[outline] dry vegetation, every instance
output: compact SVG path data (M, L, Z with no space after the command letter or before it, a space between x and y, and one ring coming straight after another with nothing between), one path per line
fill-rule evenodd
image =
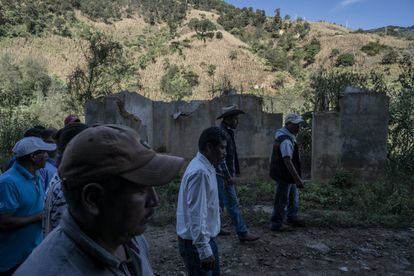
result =
M231 82L237 89L244 90L250 89L256 85L261 86L269 87L272 80L272 73L266 70L266 66L254 55L248 50L248 46L227 32L223 31L223 39L219 40L215 39L209 40L205 43L192 37L195 33L189 33L178 39L182 40L187 38L191 39L191 48L184 50L185 59L177 54L168 55L147 67L147 68L142 74L142 82L144 86L145 94L151 98L159 98L163 96L157 93L159 90L159 82L164 72L163 64L165 59L168 59L171 64L182 65L194 71L200 78L200 84L195 90L193 98L210 98L209 89L211 91L212 77L208 76L206 70L208 65L212 64L217 66L216 71L214 76L216 84L225 76L229 78ZM232 60L228 57L233 50L237 53L237 58Z
M190 40L191 47L183 49L183 55L172 53L158 57L143 70L139 71L143 89L142 93L152 99L165 99L160 90L160 80L165 72L165 62L181 66L193 71L199 76L199 83L190 99L203 99L210 98L213 79L207 72L208 65L215 65L214 81L217 86L225 76L239 90L259 93L263 88L269 95L277 95L278 91L270 87L276 75L270 71L262 59L251 53L247 44L243 42L217 25L218 29L223 33L223 40L214 39L204 42L193 37L195 33L188 28L186 23L192 18L203 16L217 24L218 14L193 9L188 12L187 18L183 25L178 31L176 41ZM399 39L389 36L381 36L374 34L365 34L353 33L344 27L322 22L312 22L309 36L301 44L306 44L313 38L317 38L321 44L321 51L316 55L314 64L310 65L307 71L312 71L322 67L329 68L333 66L334 60L331 56L332 49L336 48L341 53L355 53L357 67L368 70L379 66L382 54L371 57L360 51L361 47L371 41L378 41L382 44L387 45L400 49L406 49L410 47L409 41ZM77 65L82 65L85 42L76 35L72 39L54 35L48 35L41 37L36 37L5 39L0 42L0 54L8 53L18 57L32 56L44 60L50 73L55 75L64 81ZM150 26L137 14L109 24L90 20L77 11L76 16L84 25L88 25L109 35L115 40L125 45L136 40L140 35L144 35L150 30L155 32L164 29L165 25ZM130 61L136 62L142 53L138 49L125 47ZM293 85L295 81L291 76L287 75L286 80L287 87ZM231 52L236 52L236 59L229 58ZM391 65L391 71L395 70Z
M402 49L406 49L410 47L410 42L406 40L402 40L391 36L380 36L376 34L371 34L353 33L343 27L330 24L317 22L311 24L311 30L309 38L317 37L321 44L321 51L316 56L315 62L312 66L312 68L321 68L319 67L330 68L333 66L333 60L330 56L333 49L338 49L340 53L353 53L356 57L356 65L366 70L370 70L381 62L382 54L375 56L368 56L360 50L362 46L368 43L377 41L381 44L395 48Z

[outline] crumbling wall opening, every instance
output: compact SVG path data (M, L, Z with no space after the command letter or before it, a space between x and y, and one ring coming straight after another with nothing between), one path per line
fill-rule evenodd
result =
M116 123L130 126L138 131L143 138L147 140L152 147L159 151L184 157L189 160L195 155L198 149L198 137L204 129L211 126L217 125L221 122L216 119L221 113L221 107L231 104L236 104L248 114L240 116L236 137L236 142L238 146L238 152L243 176L250 178L267 177L269 160L275 130L282 126L282 114L263 112L263 102L261 98L253 95L227 95L216 98L210 101L172 102L166 102L152 101L138 94L125 91L117 94L106 97L103 101L92 101L88 103L86 111L86 124L105 123Z
M384 176L386 167L387 149L388 121L389 114L388 110L389 100L387 96L383 93L378 93L370 91L365 91L352 88L345 91L339 100L339 111L325 112L317 112L313 115L312 132L312 180L325 181L331 178L338 172L348 172L354 180L363 182L378 179Z

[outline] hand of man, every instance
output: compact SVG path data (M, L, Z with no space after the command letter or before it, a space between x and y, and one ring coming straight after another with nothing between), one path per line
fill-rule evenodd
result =
M42 221L43 215L43 213L41 212L36 215L35 216L35 221Z
M233 177L230 177L225 180L225 185L233 185L234 184L233 179Z
M215 259L214 255L211 256L207 258L201 260L201 268L206 271L210 271L214 269L215 265Z
M304 183L304 181L300 178L296 180L296 184L298 188L305 188Z

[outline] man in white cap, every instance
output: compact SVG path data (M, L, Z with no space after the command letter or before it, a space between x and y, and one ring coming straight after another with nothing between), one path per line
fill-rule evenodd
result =
M154 187L169 183L179 172L184 160L178 157L157 154L130 128L119 125L101 125L87 128L75 136L66 147L58 170L62 183L62 188L68 207L61 220L60 226L50 233L19 268L14 275L31 275L36 276L53 275L154 275L149 260L148 245L143 235L159 201Z
M226 207L240 241L243 242L250 242L259 239L259 237L249 232L248 228L243 219L239 206L239 201L233 179L240 174L240 170L235 139L235 131L238 125L238 116L246 113L237 107L236 103L222 108L222 114L216 119L222 119L220 126L226 136L227 143L226 152L226 158L216 167L217 175L217 181L221 208ZM220 233L223 235L228 233L222 230Z
M16 160L9 170L0 176L0 275L11 275L17 268L29 255L34 248L41 242L42 238L41 229L42 211L44 204L44 187L41 178L36 174L36 170L43 168L48 157L47 151L54 151L56 148L56 144L46 143L40 138L36 137L25 137L16 143L12 151Z
M296 137L300 130L300 125L303 121L302 117L297 114L293 113L287 115L285 119L285 127L277 130L272 153L270 168L270 175L277 183L277 190L275 196L273 213L271 219L271 231L282 231L289 230L290 226L297 227L304 227L304 222L298 218L299 198L298 188L304 188L304 183L301 177L301 166L299 156L299 149L296 141ZM284 225L285 217L287 221L288 226Z

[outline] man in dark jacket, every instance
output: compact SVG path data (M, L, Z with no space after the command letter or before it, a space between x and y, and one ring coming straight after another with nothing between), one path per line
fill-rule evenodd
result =
M235 176L240 175L240 170L235 141L234 132L238 124L238 115L245 113L236 106L238 105L230 105L222 108L222 114L216 119L222 119L220 127L226 135L227 143L226 152L227 150L226 158L220 163L216 169L217 173L217 182L219 193L220 206L226 208L231 218L236 230L239 240L243 242L248 241L254 241L260 238L259 237L248 232L248 228L242 217L239 206L239 202L233 180Z
M301 177L301 167L299 157L299 150L296 141L296 137L300 129L300 125L303 121L301 116L295 113L286 115L285 122L285 127L277 130L272 153L270 169L270 175L277 183L277 190L275 196L273 214L271 218L271 231L282 231L290 229L283 224L286 216L288 225L296 227L304 226L304 222L298 219L299 197L297 188L304 188L304 183Z

